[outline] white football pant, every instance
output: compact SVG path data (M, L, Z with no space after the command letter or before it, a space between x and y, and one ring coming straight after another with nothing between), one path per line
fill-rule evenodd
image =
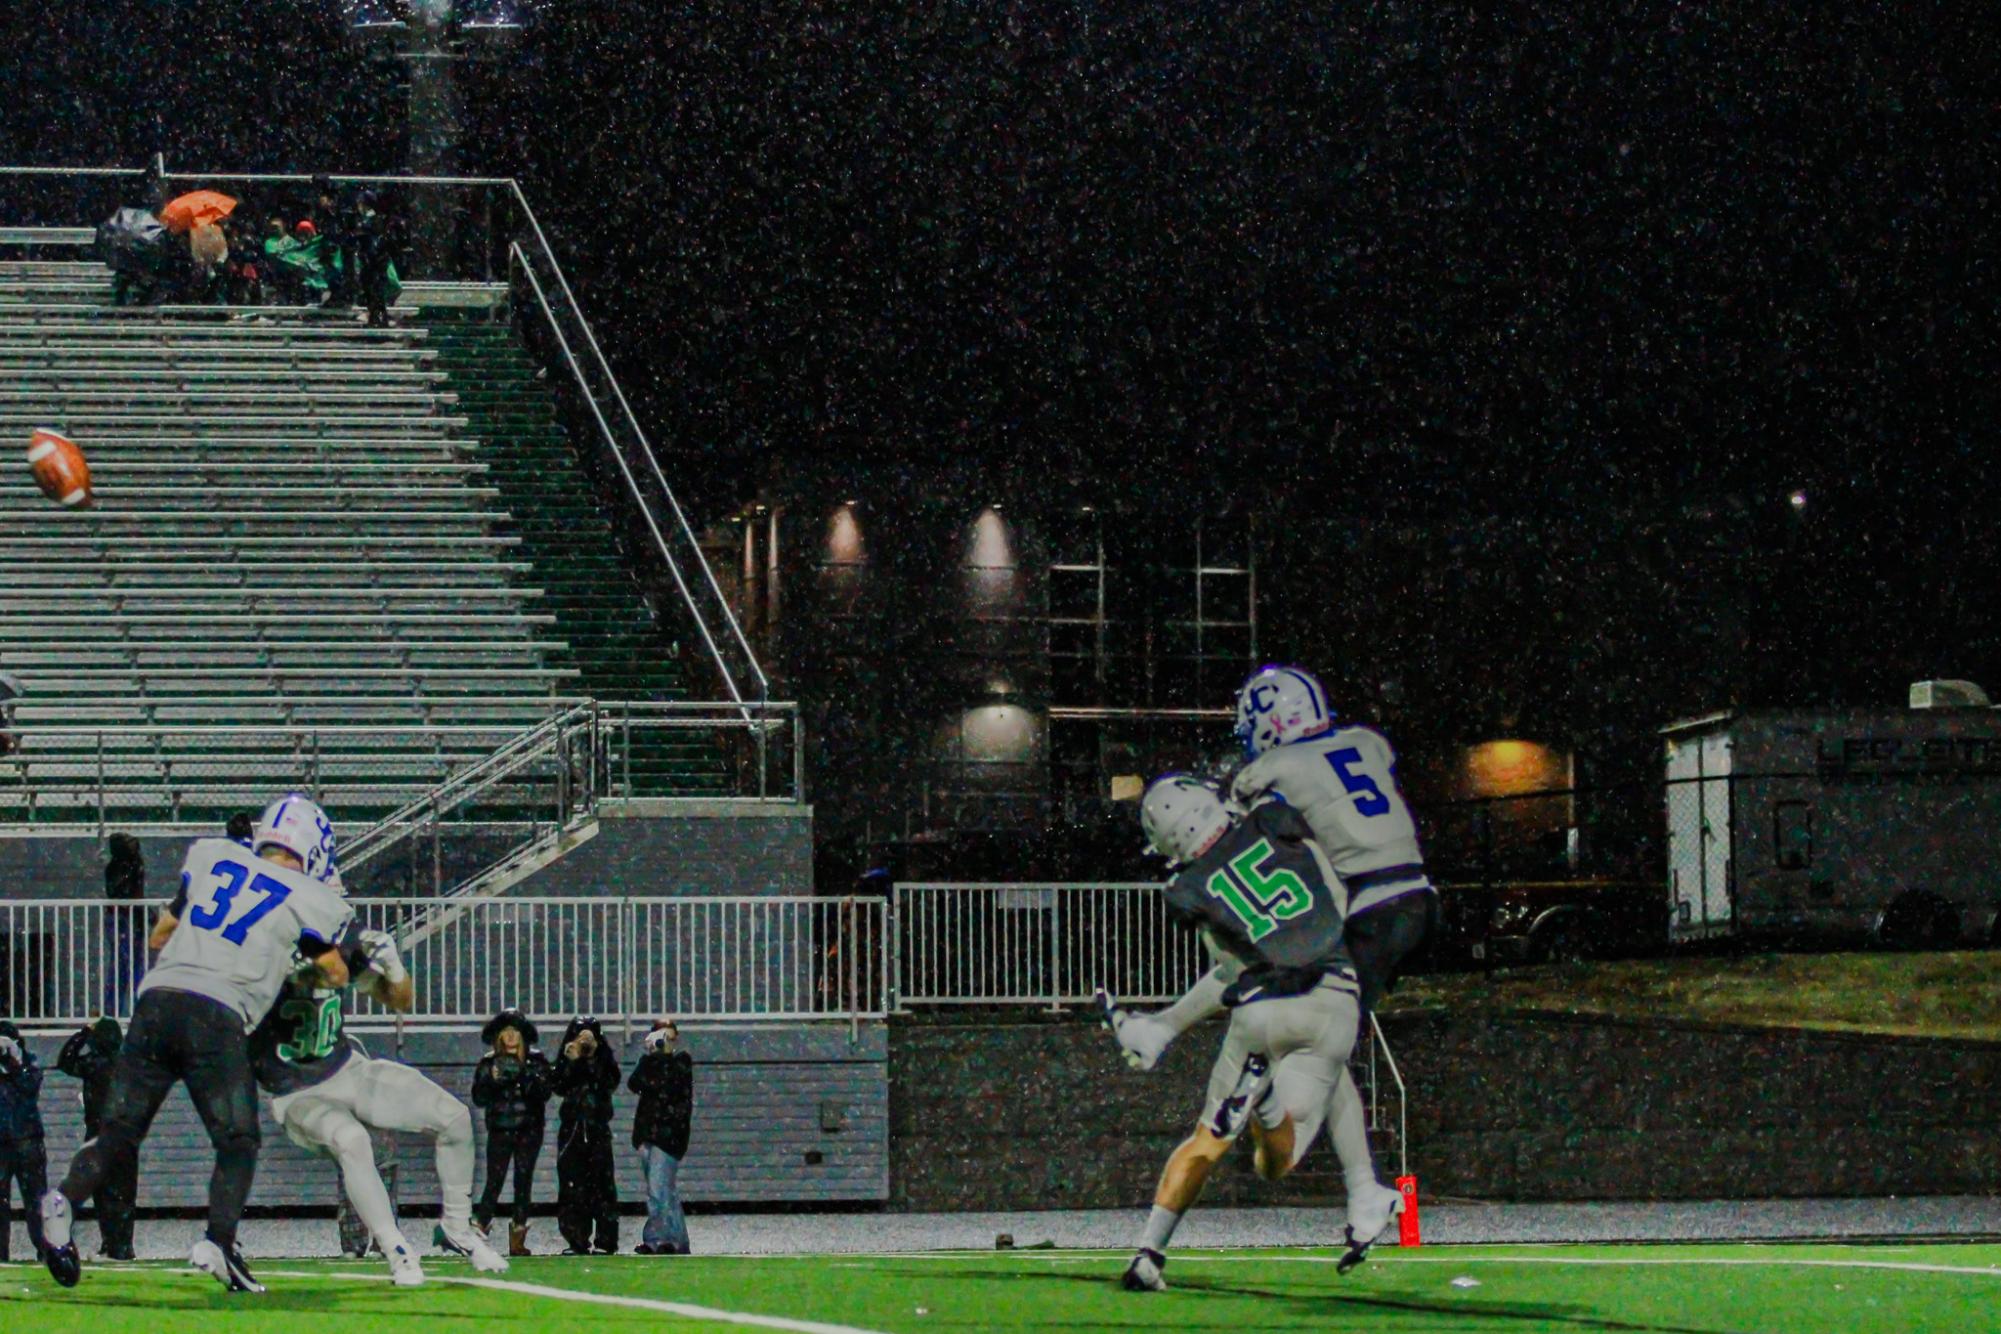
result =
M273 1100L272 1108L290 1139L301 1147L335 1158L350 1202L385 1255L406 1243L396 1224L394 1210L376 1165L370 1130L421 1134L433 1138L441 1193L441 1220L448 1234L464 1232L470 1225L470 1197L475 1161L472 1118L466 1106L415 1069L394 1061L372 1059L355 1053L335 1075L320 1084Z

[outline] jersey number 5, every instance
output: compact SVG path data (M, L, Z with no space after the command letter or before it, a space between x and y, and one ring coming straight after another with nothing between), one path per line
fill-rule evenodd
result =
M249 930L289 898L290 887L260 872L251 880L248 868L236 862L225 860L216 862L212 868L217 880L212 887L213 904L189 912L187 920L195 928L211 931L219 930L223 939L240 946L245 943ZM249 891L262 896L251 908L225 927L224 922L237 895L247 887Z
M1257 942L1278 928L1280 924L1306 913L1313 906L1309 889L1295 873L1282 867L1267 874L1264 867L1276 854L1268 840L1261 839L1210 876L1205 886L1208 893L1221 901L1242 924L1250 941Z
M1354 747L1346 747L1327 753L1326 757L1348 793L1355 797L1354 808L1361 816L1370 817L1386 814L1391 808L1391 803L1373 778L1365 772L1357 772L1357 767L1363 763L1360 751Z

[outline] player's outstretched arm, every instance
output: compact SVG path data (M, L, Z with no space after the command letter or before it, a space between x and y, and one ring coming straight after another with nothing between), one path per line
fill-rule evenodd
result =
M409 1013L414 1007L415 992L414 979L400 957L400 952L393 936L385 931L365 930L359 935L368 963L364 979L368 982L370 993L390 1010L399 1013Z

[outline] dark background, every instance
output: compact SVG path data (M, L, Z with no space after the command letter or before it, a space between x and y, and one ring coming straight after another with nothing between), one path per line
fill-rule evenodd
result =
M942 475L1033 508L1093 499L1131 517L1218 506L1256 509L1267 548L1264 655L1318 664L1350 711L1387 719L1407 748L1513 733L1559 741L1609 773L1651 766L1654 728L1673 716L1727 704L1898 703L1909 679L1944 674L2000 684L1995 588L1997 18L1988 6L1519 5L1498 19L1428 4L1113 6L1023 3L893 6L567 0L500 58L464 67L460 170L522 176L643 414L705 514L721 516L784 474L888 492ZM332 3L8 5L0 59L0 161L133 166L158 149L180 168L397 171L405 160L401 72L346 39Z

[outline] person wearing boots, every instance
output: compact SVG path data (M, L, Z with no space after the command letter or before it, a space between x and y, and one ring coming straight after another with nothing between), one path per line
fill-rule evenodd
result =
M618 1214L611 1126L614 1093L622 1081L620 1068L595 1018L579 1016L567 1026L554 1068L553 1087L562 1100L558 1134L558 1224L568 1247L566 1254L590 1253L613 1254L617 1253Z
M492 1018L481 1033L491 1049L476 1068L472 1092L473 1103L484 1110L487 1135L486 1179L483 1192L472 1214L482 1232L489 1230L511 1165L514 1185L508 1255L526 1257L534 1171L545 1137L545 1109L552 1087L552 1066L535 1045L539 1035L535 1025L518 1010L507 1010Z
M678 1190L678 1169L687 1152L691 1122L693 1083L692 1057L678 1046L678 1027L672 1019L660 1019L642 1042L643 1054L631 1076L627 1087L640 1096L633 1129L633 1143L642 1155L647 1183L647 1220L638 1254L660 1256L688 1254L690 1248L684 1213Z
M106 1015L69 1037L57 1058L57 1070L81 1081L81 1100L87 1138L97 1138L110 1085L114 1060L122 1043L122 1031L117 1020ZM137 1179L137 1159L112 1172L101 1183L92 1202L97 1213L100 1237L98 1260L132 1261Z
M37 1258L44 1252L44 1241L39 1202L48 1189L44 1129L38 1102L43 1073L32 1053L23 1045L18 1028L10 1021L0 1021L0 1261L8 1261L12 1220L10 1187L17 1185L21 1193L29 1238Z

